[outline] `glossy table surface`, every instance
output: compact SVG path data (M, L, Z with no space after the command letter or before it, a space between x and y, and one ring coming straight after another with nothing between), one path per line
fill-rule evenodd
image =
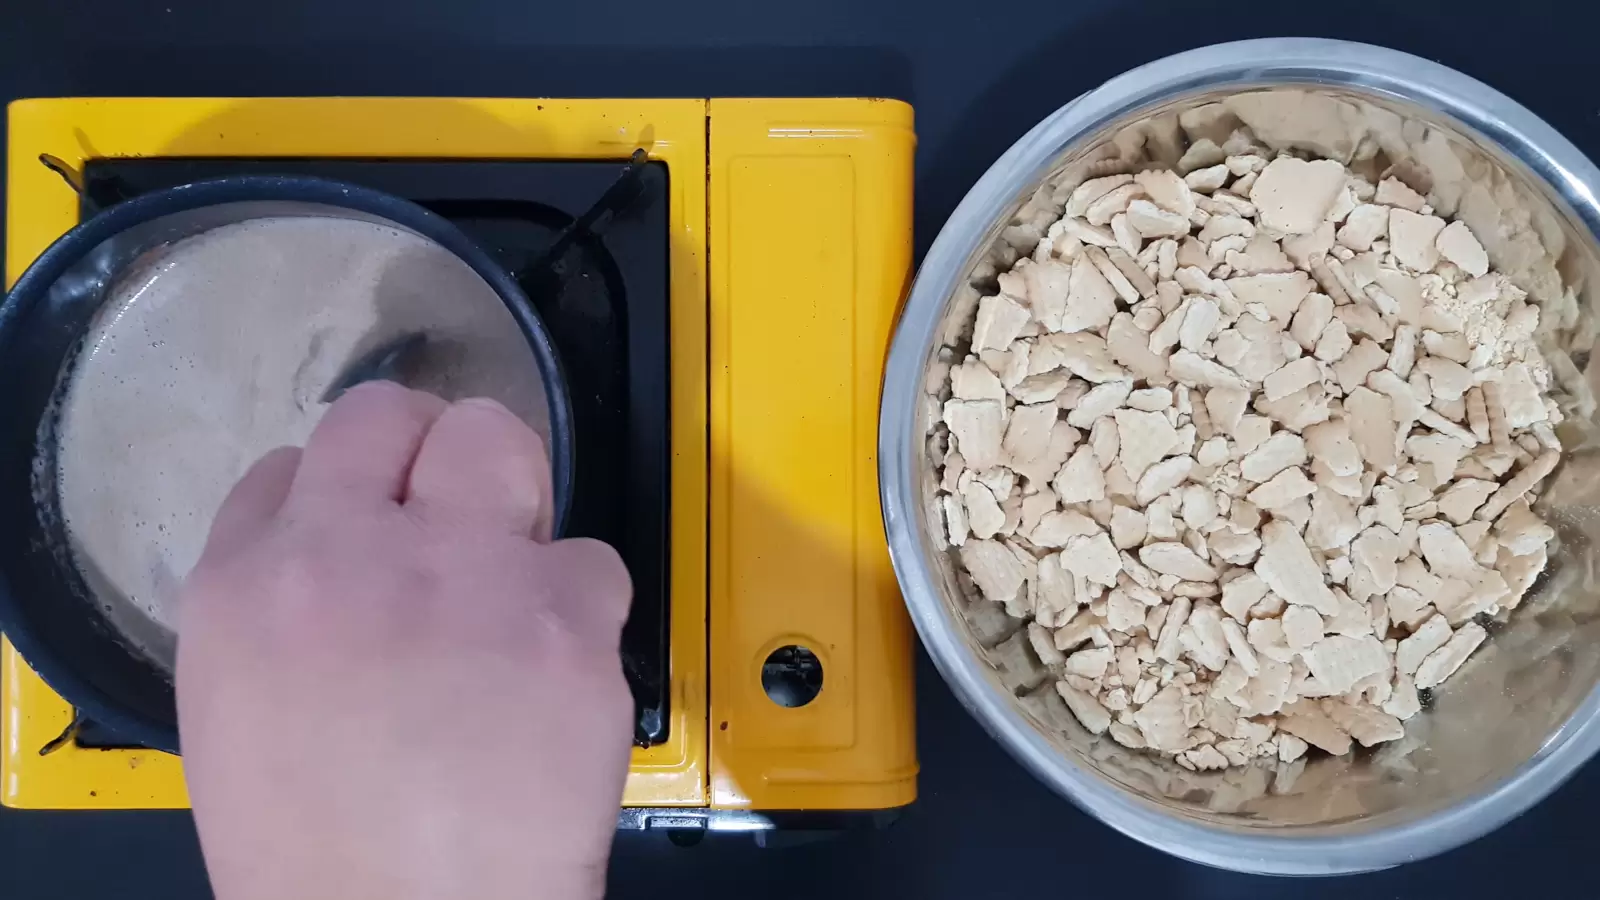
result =
M1381 43L1435 59L1490 83L1534 110L1590 154L1600 154L1600 62L1578 4L1533 0L1507 5L1475 0L1402 0L1381 4L1243 4L1218 0L1075 0L1013 5L927 0L910 7L887 0L820 0L804 4L766 4L721 0L546 5L499 0L340 0L279 0L268 18L260 4L226 0L74 0L47 4L18 1L0 15L0 98L77 95L221 95L754 96L881 95L909 100L918 114L917 247L920 253L973 180L1018 136L1055 107L1123 69L1177 50L1237 38L1282 35L1337 37ZM882 897L974 898L1072 895L1095 898L1128 892L1196 898L1454 898L1585 895L1592 868L1587 812L1600 798L1600 767L1591 766L1532 812L1482 841L1437 859L1354 879L1298 881L1245 877L1181 863L1119 836L1045 790L1007 758L960 708L923 658L918 668L922 799L894 828L790 847L756 848L748 838L709 839L696 848L677 848L657 836L623 835L613 858L611 897ZM184 899L208 895L192 824L185 813L21 813L0 809L0 896L22 900L61 896Z

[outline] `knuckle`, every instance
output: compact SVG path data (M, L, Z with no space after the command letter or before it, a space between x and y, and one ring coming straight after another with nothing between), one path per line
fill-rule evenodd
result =
M449 426L459 440L470 441L475 452L519 460L541 453L543 448L542 442L535 431L518 416L497 400L479 397L457 401L443 419L444 425Z

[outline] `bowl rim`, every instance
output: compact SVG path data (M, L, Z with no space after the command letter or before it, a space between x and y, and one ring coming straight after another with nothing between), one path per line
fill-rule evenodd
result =
M997 221L1049 173L1066 147L1125 117L1189 96L1220 90L1301 84L1402 100L1447 117L1533 171L1593 235L1600 235L1600 170L1553 128L1504 94L1451 68L1405 53L1363 43L1309 38L1270 38L1212 45L1163 58L1124 73L1060 107L1012 145L970 189L940 231L919 268L892 342L885 372L879 431L880 491L890 555L909 614L935 666L971 715L1038 779L1091 815L1135 840L1193 862L1251 873L1283 875L1326 875L1383 869L1440 853L1483 836L1526 810L1557 788L1600 748L1600 685L1594 689L1532 755L1505 778L1460 801L1425 812L1412 820L1365 830L1343 823L1318 834L1274 834L1186 819L1081 768L1056 750L993 683L945 604L918 532L925 518L915 473L925 442L913 431L927 362L944 312Z

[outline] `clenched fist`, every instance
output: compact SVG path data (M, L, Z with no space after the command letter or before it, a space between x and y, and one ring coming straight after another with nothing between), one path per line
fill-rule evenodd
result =
M631 598L630 580L616 552L598 541L550 539L553 503L547 454L539 437L499 404L479 399L450 403L387 382L357 386L331 407L303 449L282 448L261 459L234 488L217 515L205 551L183 588L177 676L180 730L190 791L208 868L219 900L599 898L630 748L632 704L619 661L620 632Z

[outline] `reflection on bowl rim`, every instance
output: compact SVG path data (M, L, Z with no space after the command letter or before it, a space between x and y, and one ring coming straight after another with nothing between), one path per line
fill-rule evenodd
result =
M949 303L1006 217L1053 171L1068 150L1110 135L1107 126L1130 122L1149 110L1202 94L1291 86L1341 90L1419 107L1447 119L1526 168L1564 203L1576 226L1600 236L1600 171L1564 137L1510 98L1452 69L1406 54L1368 45L1317 39L1266 39L1215 45L1165 58L1123 74L1057 110L1015 143L965 196L926 254L903 312L886 367L879 437L879 460L884 519L893 563L912 619L936 666L969 712L1036 777L1092 815L1132 838L1189 860L1218 867L1271 874L1331 874L1379 869L1437 854L1482 836L1539 802L1600 749L1600 687L1594 688L1530 758L1488 789L1397 824L1363 829L1358 822L1304 828L1299 834L1210 824L1176 814L1068 761L1024 715L1016 700L997 690L987 663L978 658L946 603L922 536L926 520L916 473L924 442L914 429L926 367Z

